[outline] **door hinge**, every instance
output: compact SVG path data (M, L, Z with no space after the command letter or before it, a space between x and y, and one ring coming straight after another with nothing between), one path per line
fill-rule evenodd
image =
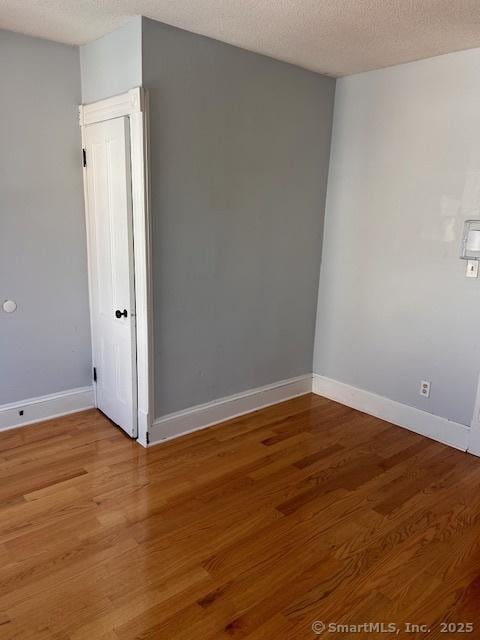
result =
M97 382L97 374L96 367L93 367L93 381L96 382Z
M82 149L83 155L83 167L85 167L87 166L86 153L86 149L84 148Z

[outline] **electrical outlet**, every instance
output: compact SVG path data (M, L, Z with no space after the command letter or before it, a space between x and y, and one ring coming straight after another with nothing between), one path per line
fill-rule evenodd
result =
M428 381L422 380L420 384L420 388L419 392L421 396L428 398L430 395L430 389L431 385L430 381Z

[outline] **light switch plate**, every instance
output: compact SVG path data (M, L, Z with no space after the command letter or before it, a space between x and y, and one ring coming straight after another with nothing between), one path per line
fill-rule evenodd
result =
M479 264L477 260L468 260L467 263L466 273L466 277L477 278L478 276Z

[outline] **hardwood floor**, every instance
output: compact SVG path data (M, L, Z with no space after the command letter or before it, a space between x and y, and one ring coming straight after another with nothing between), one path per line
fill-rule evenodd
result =
M480 460L317 396L307 395L146 450L127 438L95 410L0 434L0 639L111 640L205 640L242 637L251 640L287 640L316 638L311 623L321 620L327 624L404 623L431 625L430 633L407 633L401 625L399 637L480 637ZM390 634L342 629L320 637L380 638ZM439 623L474 623L476 630L469 634L441 628Z

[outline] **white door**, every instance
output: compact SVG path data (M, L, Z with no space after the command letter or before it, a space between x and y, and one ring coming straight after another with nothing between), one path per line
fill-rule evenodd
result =
M93 350L93 364L96 377L96 403L98 408L132 437L137 437L137 391L134 269L129 121L126 116L86 126L84 130L85 170L89 247L91 313Z

